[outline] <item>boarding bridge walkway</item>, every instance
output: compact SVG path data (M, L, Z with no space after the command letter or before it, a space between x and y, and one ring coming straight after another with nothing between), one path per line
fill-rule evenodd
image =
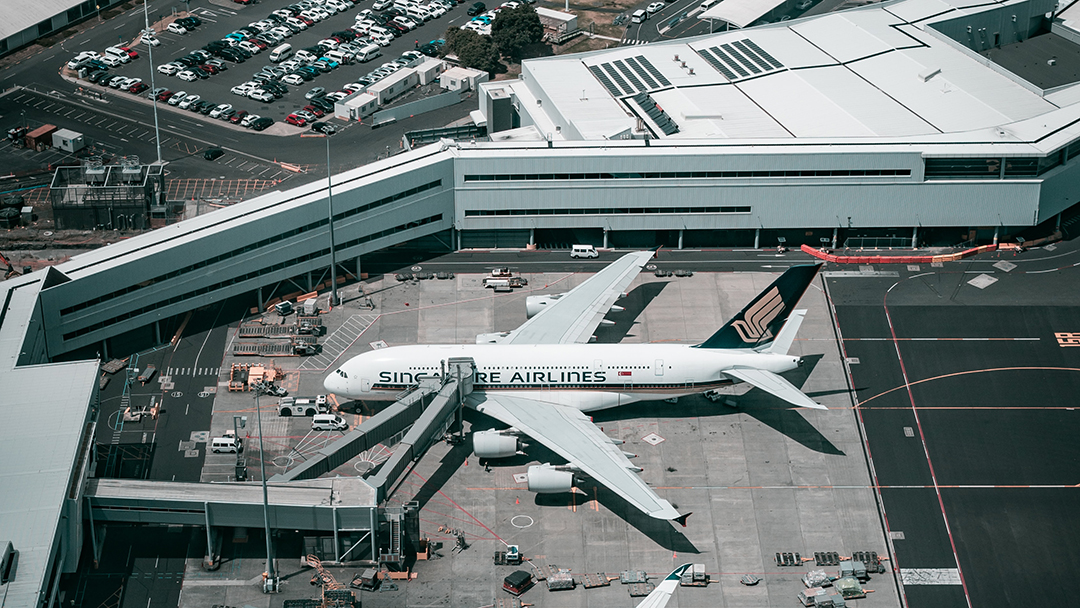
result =
M224 527L240 527L261 528L263 524L263 497L261 483L194 483L125 479L92 479L87 482L85 497L91 523L109 523L113 522ZM373 487L364 480L352 476L328 479L297 481L281 484L268 482L269 521L272 528L328 531L341 530L370 530L377 524L376 493Z
M316 452L311 458L287 472L275 476L269 481L276 482L317 478L382 443L391 443L394 438L401 437L391 456L369 480L376 493L376 505L386 499L388 490L411 463L422 455L434 442L444 435L456 419L464 397L472 392L474 363L471 358L452 358L447 361L447 374L421 378L417 386L402 395L399 400L347 433L340 439Z

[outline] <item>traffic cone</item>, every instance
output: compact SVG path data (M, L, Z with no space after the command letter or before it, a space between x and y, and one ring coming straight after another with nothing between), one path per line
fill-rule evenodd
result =
M520 504L520 499L518 498L515 499L515 504L518 505Z

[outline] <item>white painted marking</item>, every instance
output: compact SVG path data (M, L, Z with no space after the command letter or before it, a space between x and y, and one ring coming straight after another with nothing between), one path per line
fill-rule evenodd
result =
M967 282L969 284L981 290L997 282L998 279L987 274L980 274Z
M904 585L961 585L962 583L958 568L900 568L901 580Z

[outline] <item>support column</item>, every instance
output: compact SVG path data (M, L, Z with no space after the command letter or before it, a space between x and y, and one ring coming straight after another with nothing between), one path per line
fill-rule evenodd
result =
M834 228L833 230L832 241L832 245L831 247L834 251L837 247L838 235L838 228Z
M911 246L912 249L917 249L918 235L918 226L913 227L913 231L912 235Z
M161 336L160 321L154 321L153 326L154 326L155 340L155 344L161 344Z
M102 347L101 353L104 361L108 361L110 359L109 355L109 351L107 343L107 339L101 340L101 349Z
M362 279L362 272L361 259L358 254L355 261L355 273L358 281Z
M452 247L455 252L460 251L460 231L455 227L451 227L451 237Z
M760 235L761 229L756 227L755 232L754 244L753 249L759 249L760 243ZM835 242L835 237L834 240Z
M334 549L335 559L335 563L340 563L341 559L339 537L339 524L337 515L336 506L332 507L332 515L334 531L334 541L335 545Z
M535 246L535 228L530 228L529 233L529 243L530 247Z
M312 275L310 271L306 273L306 283L307 291L309 292L313 291L313 286Z
M684 229L680 229L678 233L678 248L679 250L683 249L684 245Z
M263 294L263 289L261 285L257 289L257 305L260 315L263 311L265 306L265 300Z
M999 236L999 227L996 226L993 238L993 244L996 245L998 244Z
M603 232L603 243L602 248L608 248L608 232L609 232L607 228L605 228Z
M1059 212L1056 217L1056 220L1055 231L1059 231L1061 227L1061 222L1062 214L1063 213Z
M216 571L220 566L219 552L216 552L219 535L216 535L210 521L209 503L204 501L204 514L207 539L207 548L203 563L204 570L209 571Z

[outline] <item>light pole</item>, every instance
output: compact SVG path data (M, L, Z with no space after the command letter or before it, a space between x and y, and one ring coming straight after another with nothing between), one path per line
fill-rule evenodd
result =
M259 404L259 397L265 388L264 383L261 382L255 386L255 397L259 438L259 445L260 453L259 457L261 482L263 495L263 511L266 542L267 564L263 586L263 593L274 593L278 591L278 578L274 566L274 561L272 549L271 531L269 521L268 496L265 467L265 457L263 437L263 428L261 422L261 410Z
M157 157L157 164L162 164L161 143L158 114L157 95L153 95L152 99L154 111L154 119L155 137ZM148 50L148 58L150 70L151 93L156 89L154 78L155 67L153 61L153 44L147 42L146 46ZM148 14L148 1L144 0L144 15L145 27L142 38L144 38L149 35L150 29Z
M327 174L328 206L328 228L330 244L331 295L330 296L330 302L332 306L336 306L340 305L336 279L336 260L333 224L332 179L330 160L329 135L325 134L323 136L326 142Z

